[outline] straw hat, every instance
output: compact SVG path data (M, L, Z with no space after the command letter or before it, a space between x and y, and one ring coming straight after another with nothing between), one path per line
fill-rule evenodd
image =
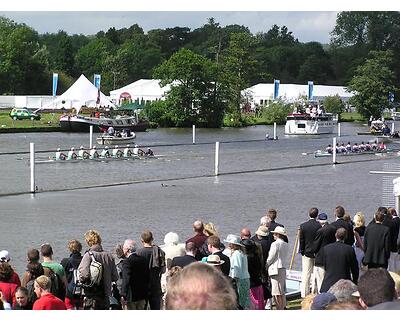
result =
M268 234L268 228L265 226L260 226L255 233L255 234L260 236L263 237L267 236Z
M274 229L276 230L271 231L271 233L275 233L280 234L286 236L287 236L286 232L284 227L278 226Z
M207 261L206 262L211 265L215 266L220 265L221 265L226 261L221 260L219 256L218 255L214 255L212 254L207 257Z

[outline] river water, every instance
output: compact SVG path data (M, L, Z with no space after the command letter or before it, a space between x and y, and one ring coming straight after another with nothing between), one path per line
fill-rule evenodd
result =
M157 244L162 244L164 236L169 231L177 232L183 242L192 235L191 224L197 219L216 224L222 239L229 233L239 234L241 228L248 227L255 233L261 216L270 208L278 209L278 221L286 226L292 250L298 225L306 220L309 207L315 206L327 214L332 222L334 208L340 204L352 215L361 210L370 219L378 206L389 205L382 199L383 176L369 174L369 170L382 170L385 165L397 165L398 157L367 155L352 157L338 157L339 164L333 166L330 158L316 158L302 153L325 148L335 135L308 137L288 137L283 134L284 126L278 126L277 132L279 139L275 141L262 141L267 132L272 136L272 126L255 126L246 128L196 129L196 144L192 145L192 129L156 129L137 134L136 142L142 146L150 146L155 153L163 156L156 159L100 162L85 161L74 163L36 164L36 183L39 193L30 195L29 143L34 142L36 151L54 150L58 147L66 149L72 146L89 145L89 135L77 133L24 133L0 135L0 248L9 250L13 265L18 273L22 273L26 263L26 250L31 247L39 248L42 243L48 242L52 244L57 262L69 254L66 245L69 239L78 238L84 245L83 233L90 228L98 229L102 236L104 249L109 250L128 237L139 241L141 232L146 228L152 230ZM341 141L362 142L373 136L357 136L357 132L367 130L362 124L343 123ZM220 141L220 176L214 177L215 141ZM54 153L38 153L36 157L45 158ZM300 269L300 258L296 256L294 268Z

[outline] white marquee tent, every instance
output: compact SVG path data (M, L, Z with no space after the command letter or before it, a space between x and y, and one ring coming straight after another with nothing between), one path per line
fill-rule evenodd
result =
M163 99L166 92L170 90L170 86L168 85L161 87L160 84L160 80L154 79L140 79L130 84L118 89L114 90L110 92L110 97L116 104L120 104L123 99L128 99L133 102L137 100L140 102L143 101L153 101Z
M101 103L97 104L98 93L98 89L82 74L74 84L66 91L61 95L54 99L55 100L40 109L61 109L63 108L68 109L75 108L78 114L82 106L94 107L98 106L115 107L115 105L100 91L100 102Z
M249 98L252 109L257 105L262 105L273 100L274 92L274 83L260 83L242 91L242 95ZM313 88L313 100L323 100L327 97L337 95L344 101L347 101L353 94L346 91L346 87L340 86L314 85ZM279 86L278 97L283 100L290 102L296 101L302 96L308 96L308 85L288 84L280 84Z

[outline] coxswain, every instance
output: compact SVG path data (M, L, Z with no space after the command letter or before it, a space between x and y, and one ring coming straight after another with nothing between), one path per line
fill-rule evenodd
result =
M120 151L118 145L115 145L115 146L112 151L112 157L117 158L122 157L123 153L121 150Z
M81 144L80 149L78 153L78 157L81 159L88 159L90 155L85 149L84 151L84 148Z
M381 142L379 145L378 150L379 148L379 152L380 151L386 150L386 144L385 146L384 142Z
M352 147L351 152L352 152L356 153L360 151L360 149L357 143L355 143Z
M145 154L147 156L154 156L154 152L149 148L147 148L147 150Z
M90 151L89 159L94 159L99 157L99 155L96 149L96 145L95 147L94 145Z
M331 144L330 143L326 149L326 152L331 153L329 154L333 153L333 149Z
M129 143L124 149L123 153L123 157L127 158L132 156L132 152L130 148L130 147Z
M346 146L346 150L347 152L351 152L352 151L352 147L350 142L348 142L348 144Z
M382 130L382 134L386 136L390 136L391 132L390 127L389 129L388 125L385 124Z
M105 146L101 153L101 157L104 158L109 158L110 156L109 149L108 151L108 146Z
M62 152L61 151L60 147L59 149L58 147L56 152L55 159L56 160L66 160L66 155Z
M74 147L70 147L72 148L68 151L67 160L70 160L77 159L77 155L75 151L75 148Z

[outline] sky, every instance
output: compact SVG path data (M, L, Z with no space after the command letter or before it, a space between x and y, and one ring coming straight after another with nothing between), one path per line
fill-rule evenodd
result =
M188 27L192 30L198 28L207 23L208 18L213 17L222 26L233 24L245 25L254 34L258 32L267 32L275 23L279 26L286 26L300 42L316 41L322 43L329 43L330 33L334 29L337 11L276 11L272 12L264 11L251 12L247 11L170 11L132 11L124 12L98 11L94 12L80 11L18 11L0 11L1 15L20 23L24 23L41 33L55 33L59 30L63 30L70 34L83 34L88 35L95 34L99 31L106 31L111 27L118 29L131 26L136 23L146 31L157 28Z

